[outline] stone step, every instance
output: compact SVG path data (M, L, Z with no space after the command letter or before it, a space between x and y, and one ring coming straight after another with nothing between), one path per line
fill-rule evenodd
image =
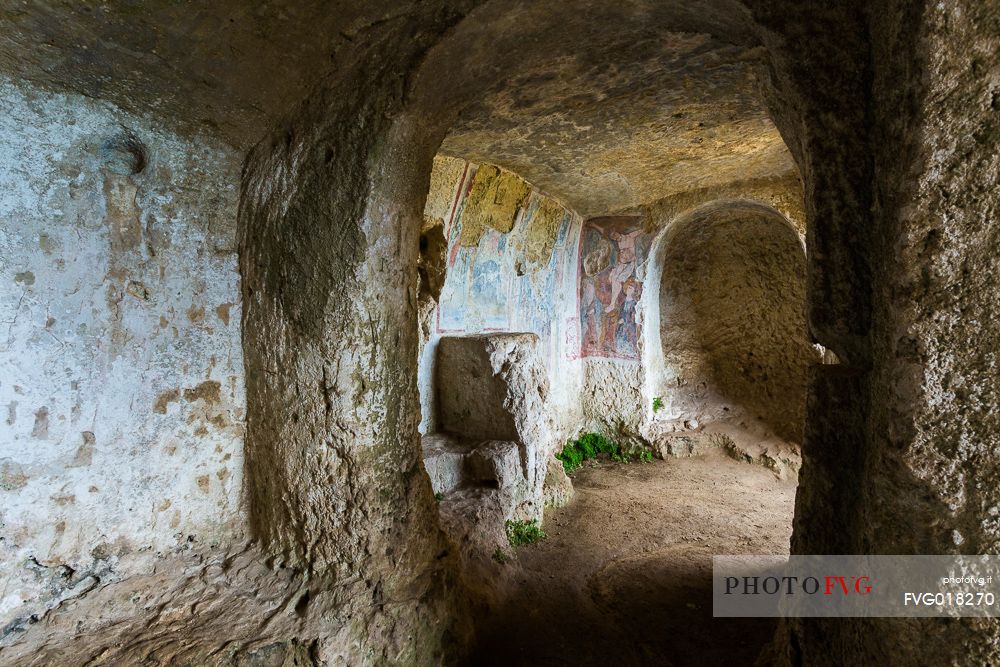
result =
M522 447L513 441L479 440L465 438L447 433L434 433L423 436L422 443L424 464L435 493L447 494L460 487L506 488L510 489L525 481L524 463L522 459Z

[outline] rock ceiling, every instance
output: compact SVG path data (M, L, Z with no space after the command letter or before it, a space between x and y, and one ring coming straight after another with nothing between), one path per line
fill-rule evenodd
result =
M692 16L630 2L595 10L596 3L573 1L574 10L556 16L538 5L522 12L507 12L504 21L481 19L474 13L452 38L462 48L450 47L449 57L460 66L443 77L453 85L481 59L491 62L443 143L442 152L476 161L489 161L509 168L586 216L613 213L681 192L794 172L795 163L765 109L760 92L767 54L739 22L734 10L721 13L691 2L686 5ZM500 43L486 38L485 28L472 29L478 19L480 26L502 25L507 36Z
M467 15L428 55L410 85L415 108L447 117L450 127L441 149L446 154L507 167L586 216L620 211L683 191L790 173L796 166L765 110L759 91L767 54L754 37L742 7L728 0L678 2L569 0L561 2L455 2L448 3ZM41 0L0 10L0 70L47 87L107 99L130 111L158 118L179 129L211 133L240 148L251 146L297 101L344 62L343 53L364 38L366 27L416 11L414 3L286 0L256 4L232 1L202 3L110 1L99 5L65 0Z

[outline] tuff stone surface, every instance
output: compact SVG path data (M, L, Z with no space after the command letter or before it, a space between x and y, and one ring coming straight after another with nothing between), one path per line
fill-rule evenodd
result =
M441 338L438 348L438 366L439 380L436 387L441 407L441 431L458 436L467 443L464 470L467 483L474 486L487 483L498 488L505 504L503 512L506 519L514 517L540 519L544 504L543 493L548 467L558 443L553 420L548 408L548 379L546 370L537 352L538 339L534 334L498 333Z
M659 297L664 275L664 239L698 212L755 207L768 211L773 219L789 224L801 235L805 229L801 184L797 175L735 182L723 187L687 191L638 208L631 212L640 218L649 251L637 258L635 276L643 285L636 316L642 330L638 340L640 366L611 359L588 357L584 359L584 381L583 406L587 427L617 434L621 439L652 442L663 429L662 420L666 413L653 413L650 408L654 397L666 398L679 389L663 381L664 365L660 326L671 328L670 319L661 317ZM699 418L697 412L678 416L675 430L687 428L683 422ZM789 331L798 326L800 336L805 334L801 314L786 324ZM802 300L803 278L798 277L790 295ZM791 267L797 260L793 254L785 259ZM686 277L696 281L703 279L697 274ZM703 222L712 216L702 216L699 220ZM776 266L782 266L782 261L776 259Z
M506 521L542 520L544 506L567 501L572 489L565 474L558 478L551 469L558 440L548 402L548 373L538 353L538 336L528 333L495 333L442 337L437 347L437 381L435 385L441 417L440 432L423 435L424 461L439 501L441 521L449 540L459 554L463 581L476 600L487 603L502 594L507 574L497 567L514 556L506 535Z
M0 602L0 644L18 643L35 618L105 585L131 578L152 553L168 553L184 545L215 546L245 539L242 487L245 405L234 223L238 192L239 154L209 136L186 139L104 103L73 95L56 95L4 78L0 83L0 316L0 405L4 406L0 430L0 575L6 583Z
M434 664L463 638L464 596L441 524L477 511L494 541L504 512L480 501L499 489L480 488L440 516L421 463L417 393L419 326L434 313L436 252L425 257L426 291L417 280L423 213L445 225L448 196L423 203L436 151L515 172L534 187L519 206L543 211L524 227L524 262L510 255L510 271L527 282L568 274L573 242L551 230L562 206L569 231L586 216L638 211L649 234L696 205L753 191L806 234L808 334L830 352L810 373L792 552L983 552L995 548L997 395L995 363L996 276L998 13L994 2L627 2L345 2L281 2L255 7L226 0L210 4L42 1L0 9L0 69L15 82L4 87L5 206L0 252L9 364L32 382L4 382L3 494L5 567L20 574L1 611L9 632L1 659L37 663L293 662ZM873 620L838 623L802 620L785 624L771 657L784 664L987 664L998 661L996 624ZM641 436L652 393L638 363L565 357L576 344L564 300L556 302L557 317L533 317L548 356L581 403L559 402L557 427L538 422L539 405L511 405L520 441L540 443L575 418ZM464 238L477 246L521 237L515 206L496 196ZM484 474L513 480L509 446L498 446ZM526 465L533 492L547 476L560 488L549 456ZM238 184L241 289L235 299L232 244ZM82 499L116 483L122 494L98 505ZM226 330L240 320L242 351ZM87 259L78 267L65 260L68 247ZM564 293L547 285L532 286L531 295ZM445 181L464 182L455 165Z
M452 97L468 101L442 145L442 151L478 162L493 162L514 171L585 216L606 214L687 190L717 186L736 180L768 177L795 171L791 156L768 116L758 90L765 75L765 52L745 19L745 10L735 3L604 3L574 0L561 4L558 13L546 6L523 2L484 6L429 59L429 67L448 68L448 61L463 62L462 70L446 82ZM477 90L475 98L463 98L465 89ZM431 91L446 83L427 81Z
M469 438L484 439L514 439L518 436L513 415L506 404L513 398L509 387L494 364L497 360L492 355L494 344L502 339L492 335L445 337L438 342L435 385L439 408L439 429Z
M321 664L403 664L412 662L415 652L434 656L444 630L441 623L424 617L419 625L407 622L405 601L387 595L377 604L357 604L357 598L370 599L371 588L362 578L340 580L294 568L273 568L268 554L252 544L234 543L221 550L183 546L164 554L147 554L133 565L131 576L122 581L98 579L19 629L29 639L11 644L2 652L5 663L30 666L102 664L203 664L224 667L252 664L302 665ZM359 653L357 637L375 638L369 649ZM433 579L434 573L427 569L422 574Z
M806 337L805 256L795 230L772 210L750 204L737 204L703 207L670 227L660 240L653 259L660 277L657 318L648 325L658 329L662 358L647 367L654 394L663 398L664 408L653 418L669 421L702 423L726 421L751 430L767 432L796 443L802 440L808 367L819 362L819 355Z
M519 177L489 165L479 165L436 155L424 212L425 221L419 270L423 287L424 274L438 276L442 282L441 293L428 297L422 286L419 298L421 335L418 380L421 396L421 429L426 434L438 428L436 377L448 382L448 373L439 373L437 345L441 336L506 331L535 333L539 338L538 351L549 378L548 410L565 438L578 426L580 410L578 389L582 381L582 365L575 347L577 299L577 243L580 227L579 216ZM473 195L482 172L497 196L501 182L515 194L518 205L511 209L503 196L497 205L493 196ZM475 246L465 245L466 225L471 219L477 241ZM482 220L504 220L502 231ZM437 236L438 219L444 241ZM433 289L433 278L426 284Z
M353 67L352 55L358 40L378 40L388 26L397 30L414 8L391 1L339 3L334 10L326 2L290 0L252 7L234 0L187 6L158 0L141 6L117 1L94 6L63 0L47 0L0 9L0 19L5 27L0 43L0 60L3 70L50 88L68 89L88 97L105 99L128 112L157 117L178 132L210 134L243 151L252 146L330 73Z

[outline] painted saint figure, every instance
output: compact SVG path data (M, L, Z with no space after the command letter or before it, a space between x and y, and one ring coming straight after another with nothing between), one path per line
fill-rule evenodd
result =
M582 308L583 325L585 345L589 347L595 347L599 344L602 326L601 322L603 314L603 303L597 298L595 286L589 281L584 284L584 289Z
M617 305L617 301L622 289L623 284L634 275L636 266L636 239L644 232L641 228L625 234L613 231L609 235L617 243L618 249L617 262L610 274L611 290L610 302L605 306L605 312L610 313Z
M581 233L579 257L579 312L581 332L581 355L625 359L637 359L641 314L638 310L638 304L643 287L641 278L647 245L647 235L641 227L641 221L633 215L592 219L586 223Z
M635 355L638 351L638 326L636 316L636 312L639 296L639 287L634 280L629 280L624 287L624 299L619 312L619 317L616 329L616 349L620 352L625 352Z

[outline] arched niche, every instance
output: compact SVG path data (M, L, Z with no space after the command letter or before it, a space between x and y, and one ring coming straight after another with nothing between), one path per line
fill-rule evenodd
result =
M794 227L776 210L750 201L726 201L704 205L672 221L655 241L651 254L649 286L647 293L644 356L649 403L658 396L663 406L653 417L675 423L678 430L698 429L715 422L798 443L802 440L809 366L819 361L817 349L810 343L806 321L806 258L802 242Z

